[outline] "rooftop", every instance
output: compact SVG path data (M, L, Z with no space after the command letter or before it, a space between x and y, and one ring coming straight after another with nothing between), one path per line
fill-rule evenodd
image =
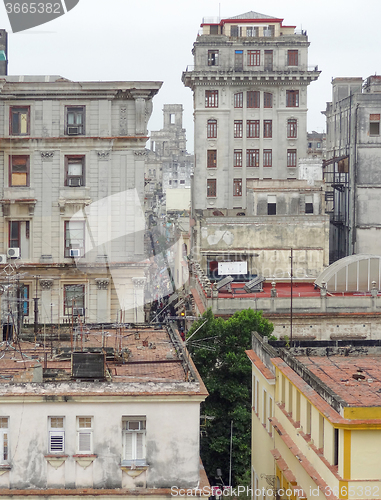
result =
M355 357L332 356L328 356L297 357L298 361L306 367L349 406L363 407L376 406L381 406L381 355L359 355Z
M71 335L55 332L54 338L35 342L23 340L19 342L0 342L0 395L7 391L7 386L23 382L40 382L41 392L63 392L68 389L75 391L118 393L176 393L206 394L206 390L177 332L171 325L165 328L147 325L131 328L120 325L113 325L103 331L97 328L77 327ZM105 376L95 380L92 376L80 379L72 376L72 352L83 354L81 362L86 364L91 355L105 356ZM32 376L35 370L42 370L43 380Z

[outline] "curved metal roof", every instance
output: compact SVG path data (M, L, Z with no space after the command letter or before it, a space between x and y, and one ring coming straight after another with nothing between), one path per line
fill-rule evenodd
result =
M315 282L317 286L322 287L322 283L326 283L327 290L331 292L369 292L372 287L372 282L375 281L377 290L381 290L381 256L365 254L356 254L340 259L332 264L319 275Z

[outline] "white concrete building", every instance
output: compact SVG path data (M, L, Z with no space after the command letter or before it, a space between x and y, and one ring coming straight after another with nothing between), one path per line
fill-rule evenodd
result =
M2 279L8 287L8 273L2 264L7 262L17 267L18 281L24 285L22 293L25 300L24 316L32 320L34 307L28 307L29 299L37 296L40 300L40 322L62 323L79 314L84 322L110 322L123 315L125 321L143 322L144 280L146 265L144 243L145 222L143 213L145 144L147 140L147 123L152 111L152 99L161 87L161 82L73 82L58 76L22 77L8 76L0 80L0 186L2 214L0 218L0 255ZM3 321L10 322L8 307L4 307Z
M200 488L209 485L199 459L200 421L200 403L207 397L207 392L193 364L184 350L182 342L175 332L144 327L137 331L112 329L107 332L91 331L84 340L78 336L74 338L74 345L67 340L54 343L54 356L34 343L22 342L22 354L11 345L2 352L0 392L0 490L3 499L32 495L39 500L47 497L57 500L65 498L131 498L135 496L166 499L171 497L171 488Z

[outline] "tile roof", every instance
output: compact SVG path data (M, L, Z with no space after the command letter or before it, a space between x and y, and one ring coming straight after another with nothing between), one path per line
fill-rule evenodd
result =
M360 355L356 357L332 356L327 357L321 356L306 357L300 356L297 357L298 361L303 364L349 406L363 407L376 406L381 406L381 356L372 355L362 356Z

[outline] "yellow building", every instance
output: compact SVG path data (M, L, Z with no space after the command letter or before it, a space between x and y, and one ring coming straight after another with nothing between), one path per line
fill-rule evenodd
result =
M265 342L256 332L253 336L253 349L246 352L252 363L253 390L252 411L252 485L255 498L265 498L316 499L375 499L381 497L381 341L367 341L337 342L331 341L299 342L297 347L287 347L284 342L274 341Z

